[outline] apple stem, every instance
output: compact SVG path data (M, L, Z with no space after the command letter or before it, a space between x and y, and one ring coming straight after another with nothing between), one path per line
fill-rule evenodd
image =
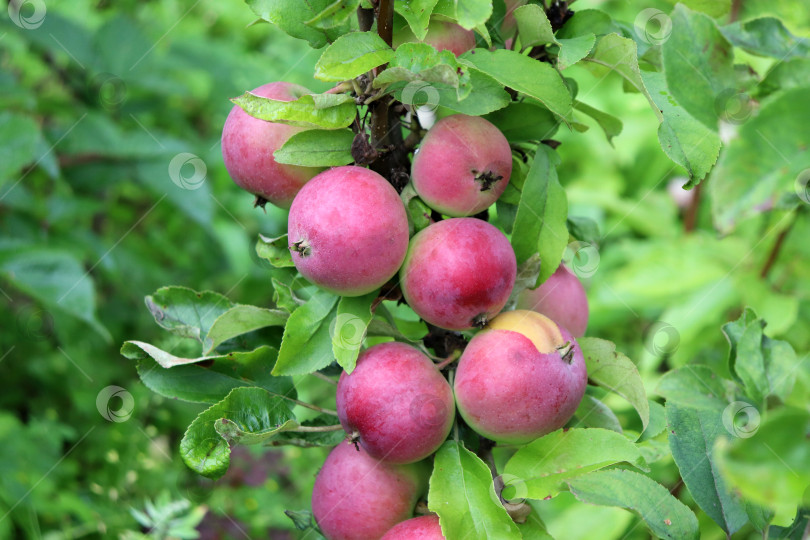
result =
M439 363L435 365L436 369L440 371L449 365L457 360L461 355L461 350L455 350L445 359Z
M557 348L558 353L559 352L561 357L566 363L571 364L573 360L574 345L569 340L561 346Z
M287 397L286 399L290 400L296 404L315 411L324 414L337 417L337 412L333 410L323 408L316 405L312 404L292 398Z

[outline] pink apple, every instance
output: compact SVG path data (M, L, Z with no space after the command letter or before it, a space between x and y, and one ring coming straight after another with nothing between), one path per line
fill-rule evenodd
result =
M587 326L589 314L588 302L583 285L576 276L561 264L555 272L539 287L535 289L526 289L518 295L517 309L532 310L545 315L568 330L575 337L582 337L585 333Z
M512 169L512 155L508 141L498 128L484 118L457 114L442 118L428 131L414 157L412 167L412 179L414 188L427 205L443 214L457 217L474 215L492 206L508 185Z
M351 374L342 373L337 388L337 410L340 421L347 433L356 435L361 446L374 458L395 463L409 463L421 460L434 453L445 440L451 428L455 413L454 399L450 386L431 360L416 348L402 343L390 342L373 346L359 356L356 367Z
M418 499L425 491L427 484L427 468L424 463L403 465L380 462L370 457L365 451L343 442L332 450L316 478L312 494L312 510L316 521L328 540L365 540L381 538L392 526L411 517Z
M262 199L282 208L289 208L294 196L305 183L320 172L323 168L305 167L277 163L273 155L291 136L306 129L284 124L264 121L250 116L238 106L234 106L227 118L222 133L222 152L225 165L231 177L238 186ZM254 89L251 93L260 96L282 101L292 101L312 92L302 86L285 82L273 82Z
M405 208L395 189L380 175L368 169L354 166L332 168L318 175L305 185L294 199L288 218L288 240L294 264L300 273L311 282L326 290L345 296L358 296L374 291L395 275L402 263L407 250L409 230Z
M584 394L587 383L587 370L581 349L571 334L548 318L534 311L518 310L501 314L471 340L460 358L454 381L454 389L459 413L473 430L498 442L516 444L526 443L562 427L574 414Z
M438 516L431 514L410 519L397 524L384 535L381 540L446 540L441 529Z
M482 327L504 307L514 286L516 275L516 258L509 241L499 229L484 221L472 218L453 218L431 224L413 237L400 273L400 283L405 300L416 313L428 323L450 330L464 330L477 326Z

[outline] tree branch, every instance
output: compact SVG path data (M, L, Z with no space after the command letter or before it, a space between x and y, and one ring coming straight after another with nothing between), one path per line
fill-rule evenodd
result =
M795 217L792 222L783 230L779 234L760 273L760 277L764 279L767 278L778 257L786 238L792 229L796 221Z

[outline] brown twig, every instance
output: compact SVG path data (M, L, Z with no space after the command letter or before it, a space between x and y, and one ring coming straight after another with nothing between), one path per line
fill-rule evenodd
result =
M692 232L696 227L699 214L699 209L701 200L702 188L702 182L694 188L694 193L689 205L686 209L684 215L684 229L686 233Z
M769 254L767 259L760 272L760 277L764 279L767 278L778 257L786 238L792 229L796 219L795 219L783 230L779 234Z

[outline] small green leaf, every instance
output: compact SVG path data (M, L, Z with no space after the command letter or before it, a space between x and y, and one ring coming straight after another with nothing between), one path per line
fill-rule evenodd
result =
M571 95L562 78L549 64L538 61L511 50L501 49L490 51L482 49L477 49L466 53L460 57L459 61L476 68L508 87L540 102L564 122L569 122L571 117L572 105Z
M269 374L277 359L278 351L270 346L263 346L249 352L235 352L225 355L205 358L213 365L206 367L193 363L176 363L166 368L159 365L140 348L121 350L125 357L138 360L137 371L143 383L153 391L168 398L200 403L215 403L223 399L234 388L244 386L259 386L273 394L295 399L296 394L291 377L274 377Z
M417 232L427 227L431 221L430 217L432 211L418 196L412 183L410 181L401 192L400 196L408 211L409 229L411 236Z
M308 130L294 134L273 154L275 159L279 163L311 167L322 167L348 165L354 161L351 152L352 143L354 139L354 133L348 129L339 130Z
M348 127L354 121L356 113L356 106L353 98L345 94L307 94L293 101L280 101L254 95L247 92L241 96L232 100L237 105L250 115L261 120L311 128L336 129Z
M439 0L434 9L434 13L450 18L466 29L471 30L486 23L492 13L492 0Z
M457 113L480 116L506 107L511 101L511 97L501 84L491 77L476 69L468 68L470 75L471 88L476 89L463 99L459 99L457 89L449 86L436 83L431 85L438 95L439 105ZM426 94L429 99L435 99L435 95L426 90ZM395 95L402 101L402 91L398 91Z
M560 48L558 55L557 64L558 69L563 70L577 63L588 55L593 48L596 39L594 34L587 34L568 39L561 38L557 40Z
M438 514L444 535L449 538L496 538L500 540L520 539L521 537L517 527L499 501L494 489L494 484L489 467L459 442L449 441L444 443L435 456L433 472L431 476L428 498L428 508Z
M335 0L314 17L304 22L309 26L317 28L326 29L334 28L346 24L348 19L354 15L360 3L360 0Z
M341 297L337 309L332 336L332 350L335 358L340 366L349 374L353 371L372 316L371 306L379 294L379 290L359 297Z
M275 309L268 309L250 305L235 305L216 319L211 326L204 341L203 354L211 354L219 345L228 340L238 336L252 331L270 326L284 326L289 316L287 312Z
M325 81L340 81L352 79L374 68L387 63L394 58L394 52L376 32L352 32L340 37L323 52L315 67L315 78Z
M289 249L288 238L287 234L274 238L268 238L260 234L256 246L256 251L258 256L269 261L271 265L277 268L294 267L294 263Z
M423 40L427 32L430 21L430 17L438 0L410 0L406 2L394 2L395 11L404 18L405 18L413 33L418 40Z
M693 12L682 5L677 5L672 15L672 33L662 45L664 70L668 89L677 102L693 117L715 132L718 128L718 108L717 101L723 92L736 87L733 65L733 53L731 44L725 39L712 19L704 14Z
M302 306L297 309L291 314L285 327L277 363L272 371L273 375L291 375L311 373L328 365L334 360L331 343L330 326L335 317L335 306L339 298L331 293L319 290Z
M533 4L529 4L518 7L513 13L518 29L521 45L524 49L539 45L551 43L557 43L552 27L544 10L540 5Z
M734 45L741 48L753 54L775 58L780 62L794 58L807 58L810 54L810 39L794 36L779 19L771 17L765 17L744 21L738 21L720 28L721 33Z
M212 291L197 292L189 288L174 286L160 288L150 296L145 297L145 304L159 325L170 332L181 337L192 338L203 343L210 328L216 319L234 305L227 297Z
M671 402L666 403L666 413L670 432L668 438L673 457L689 492L698 504L728 535L732 535L748 521L746 511L739 497L732 494L720 474L712 454L713 447L718 437L729 436L722 422L722 415L717 411L681 407Z
M582 429L572 428L567 430L558 430L542 437L520 448L506 464L505 475L510 475L508 485L514 486L515 491L523 497L540 500L554 496L564 489L564 484L572 478L612 465L625 462L643 470L649 470L640 452L625 436L610 430L595 428Z
M305 303L306 302L297 297L295 293L289 285L274 277L271 280L274 290L273 301L278 307L290 313Z
M687 365L687 366L667 372L660 380L656 389L657 394L676 404L693 408L713 410L722 410L729 402L729 390L726 386L726 381L716 375L714 371L707 366L699 365Z
M567 209L567 201L565 192L557 178L555 163L558 159L551 149L544 145L540 145L525 180L514 223L514 230L520 230L521 234L512 235L511 241L519 264L525 262L535 253L539 254L541 262L538 284L546 280L558 267L568 241L568 232L566 227Z
M609 114L599 110L579 101L574 101L574 107L575 109L589 116L594 119L604 132L608 141L612 146L612 139L620 134L623 128L622 122L617 118Z
M570 490L577 499L586 503L604 506L615 506L628 509L638 514L645 522L653 534L660 538L675 540L699 539L699 528L697 519L691 510L669 493L667 489L644 475L627 470L613 469L594 472L568 481Z
M596 338L585 337L578 340L585 358L589 379L599 385L623 397L636 409L644 428L648 425L650 413L645 389L637 368L633 362L623 354L617 351L614 344L609 341Z
M307 40L313 48L320 48L337 37L345 33L350 26L346 23L334 28L324 29L314 27L307 24L333 4L336 0L309 0L305 2L291 2L287 0L245 0L248 5L258 17L276 25L290 36Z
M619 433L623 433L623 430L617 417L610 408L597 398L586 394L583 398L575 413L575 421L571 427L586 428L598 428L607 429Z
M294 429L297 423L286 401L260 388L250 387L240 387L233 390L223 400L204 411L194 420L185 433L180 445L181 457L188 467L204 476L215 479L220 477L227 471L230 461L230 437L235 435L236 441L243 440L250 443L262 442L273 437L281 430Z
M178 357L148 343L139 341L127 341L122 346L120 351L122 355L130 359L140 359L148 356L154 359L161 367L166 368L191 364L212 360L219 357L218 355L193 358L188 358Z

